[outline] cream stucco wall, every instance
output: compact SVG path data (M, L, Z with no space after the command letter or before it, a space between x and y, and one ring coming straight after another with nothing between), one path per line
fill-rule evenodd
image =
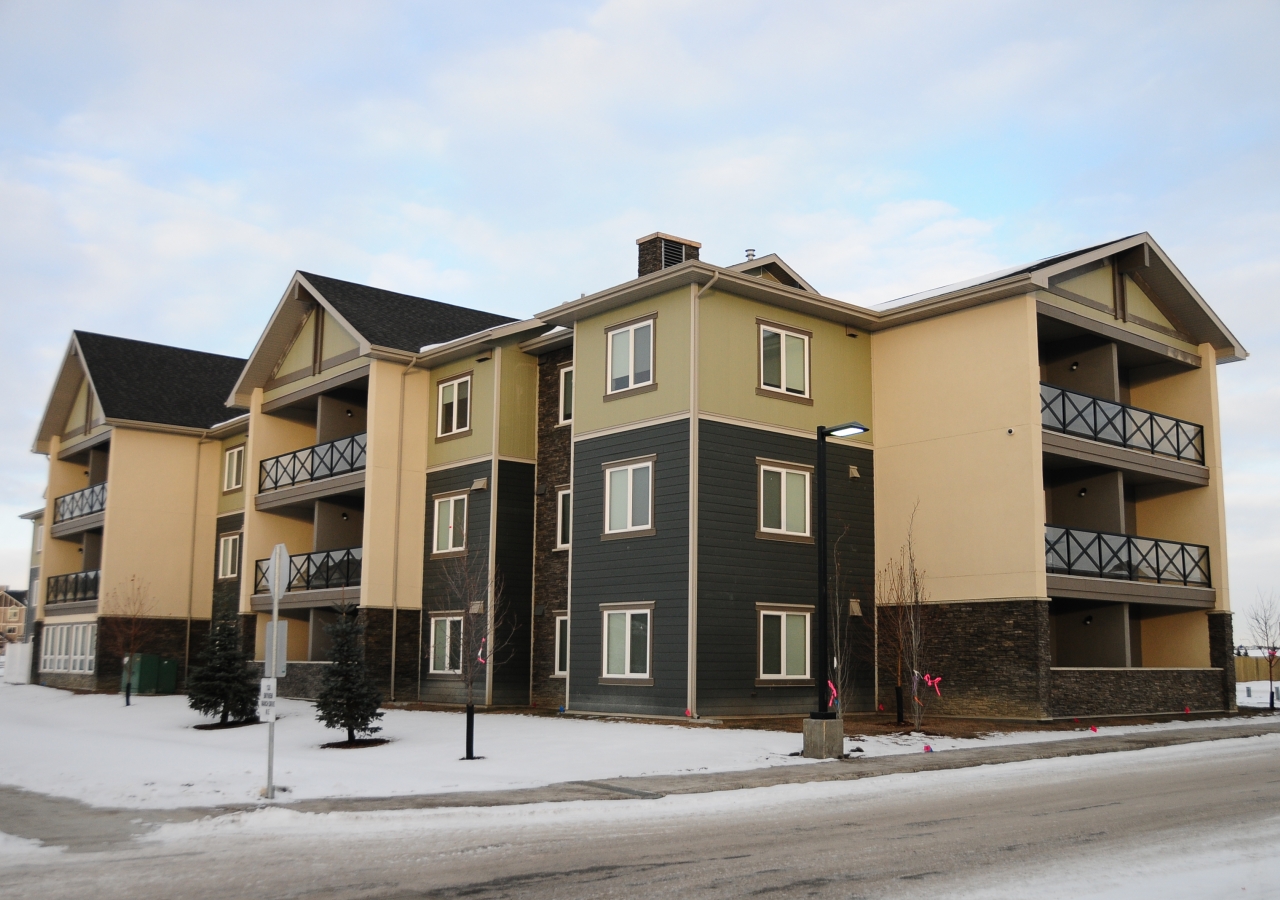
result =
M83 570L79 542L58 540L51 536L50 529L55 520L54 513L56 499L61 496L87 487L88 479L83 466L58 460L63 441L55 434L50 440L45 512L41 523L43 547L40 572L40 580L37 593L38 598L37 617L44 617L44 587L49 577Z
M501 346L501 381L498 454L508 458L535 461L537 453L537 408L538 362L537 357L524 353L512 342Z
M933 602L1046 596L1038 354L1034 297L1021 296L880 332L870 337L874 417L876 544L877 567L896 555L906 537L913 509L918 504L914 527L916 551Z
M1185 612L1141 620L1142 667L1147 668L1179 667L1206 668L1211 666L1208 624L1208 617L1203 610L1192 610Z

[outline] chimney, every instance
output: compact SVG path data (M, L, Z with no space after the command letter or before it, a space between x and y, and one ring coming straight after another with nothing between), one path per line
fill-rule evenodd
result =
M681 263L699 258L700 243L659 232L637 239L638 251L638 278Z

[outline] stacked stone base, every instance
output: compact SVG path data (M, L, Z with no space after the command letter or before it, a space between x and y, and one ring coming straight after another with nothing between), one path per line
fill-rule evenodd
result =
M1050 709L1053 717L1058 718L1134 715L1211 711L1222 711L1222 669L1100 668L1056 668L1051 670L1051 690Z

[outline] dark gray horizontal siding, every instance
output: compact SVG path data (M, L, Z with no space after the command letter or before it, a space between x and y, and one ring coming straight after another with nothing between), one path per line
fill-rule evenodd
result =
M576 443L574 453L573 542L571 598L571 663L568 707L578 710L670 715L682 715L687 703L688 579L688 422L678 421ZM655 684L645 687L598 684L602 669L601 603L654 602L651 672ZM654 535L623 540L601 540L604 527L604 463L656 453L654 469Z
M700 424L698 615L698 708L702 715L756 714L810 711L816 704L816 689L808 687L757 687L757 602L816 604L816 546L757 538L758 506L757 456L811 466L816 463L816 440L704 420ZM832 601L846 611L849 597L860 597L865 612L871 613L874 572L873 471L871 451L828 443L828 514L832 575ZM859 639L856 691L847 708L871 708L873 670L870 642ZM860 479L849 479L850 465L859 467ZM835 582L837 558L839 562L839 585Z

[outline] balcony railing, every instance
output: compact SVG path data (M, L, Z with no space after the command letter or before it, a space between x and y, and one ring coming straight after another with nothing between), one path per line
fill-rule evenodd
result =
M267 491L301 484L365 469L367 433L362 433L348 437L263 460L260 464L260 476L259 491Z
M1201 425L1041 383L1042 426L1047 429L1127 448L1202 464L1204 460L1204 433Z
M106 481L82 490L58 497L55 501L55 523L103 512L105 508L107 487Z
M1208 547L1179 542L1046 525L1046 564L1048 573L1202 587L1211 587Z
M99 592L100 570L92 570L48 577L46 585L46 605L83 601L98 600Z
M360 586L361 580L362 547L316 552L290 556L290 580L288 588L289 592ZM255 593L261 594L269 592L266 572L269 559L256 560Z

